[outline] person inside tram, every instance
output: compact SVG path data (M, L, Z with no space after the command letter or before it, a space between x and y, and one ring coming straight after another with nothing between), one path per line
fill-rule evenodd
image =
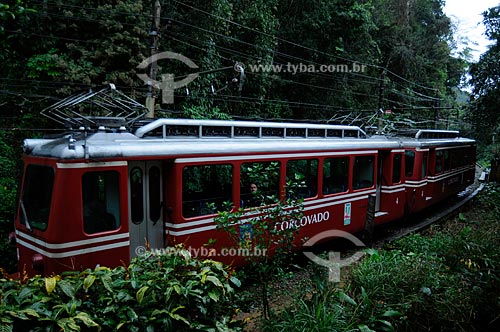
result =
M252 182L248 187L248 193L242 195L241 206L245 208L260 206L261 204L261 196L259 192L258 187L256 183Z

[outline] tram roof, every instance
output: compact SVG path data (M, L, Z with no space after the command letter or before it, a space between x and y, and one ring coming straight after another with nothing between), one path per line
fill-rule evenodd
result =
M406 147L422 148L436 146L447 146L473 144L474 140L458 137L450 138L424 138L373 136L366 138L365 134L359 127L310 124L233 121L159 119L139 127L134 133L123 130L106 130L105 128L93 133L81 131L55 139L26 139L24 145L25 153L29 155L62 159L100 159L137 157L166 158L219 155L291 153L314 151L355 151L362 150L395 149Z

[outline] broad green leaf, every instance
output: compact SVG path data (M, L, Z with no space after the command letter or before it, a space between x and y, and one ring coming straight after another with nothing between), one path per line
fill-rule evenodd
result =
M339 292L338 294L339 300L344 301L352 305L356 306L358 304L352 298L343 292Z
M64 318L57 320L57 325L61 327L61 328L64 332L77 331L79 332L81 330L79 326L76 324L72 318Z
M208 294L210 298L216 302L218 302L219 298L219 296L217 292L209 292Z
M136 298L139 303L142 303L144 297L146 292L149 288L149 286L143 286L138 290L136 294Z
M382 316L387 317L398 317L402 316L402 313L398 311L394 310L388 310L382 314Z
M87 290L92 286L96 279L96 276L93 274L89 274L84 280L83 284L84 290Z
M213 283L217 286L219 287L223 287L223 286L219 279L213 276L207 276L207 280L212 282Z
M73 318L76 319L81 320L86 326L91 327L97 327L98 331L102 330L101 329L100 325L93 321L87 313L80 312Z
M360 331L361 332L377 332L371 329L366 325L359 325L358 328Z
M112 285L112 281L108 274L107 276L101 276L101 282L102 282L104 287L111 293L113 293Z
M51 294L54 290L56 286L56 277L46 277L45 280L45 288L48 294Z
M75 295L75 289L73 285L67 281L66 280L62 280L58 282L57 285L63 292L66 296L73 298Z
M233 276L232 275L229 279L232 283L238 287L241 287L241 281L237 278Z
M19 313L21 313L25 315L29 315L35 317L40 317L39 313L33 309L28 308L26 309L20 310Z
M174 319L179 321L183 321L185 323L189 326L191 325L187 319L179 315L180 314L169 313L169 316Z

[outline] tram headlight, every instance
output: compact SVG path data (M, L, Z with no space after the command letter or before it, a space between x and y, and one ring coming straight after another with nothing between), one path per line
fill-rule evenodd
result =
M42 274L44 270L44 260L42 255L40 254L36 254L32 256L32 266L35 271Z
M10 232L12 233L9 233L8 239L8 243L11 245L15 245L16 243L16 237L15 232Z

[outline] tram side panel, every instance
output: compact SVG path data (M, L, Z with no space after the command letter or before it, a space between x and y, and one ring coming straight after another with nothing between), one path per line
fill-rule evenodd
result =
M414 213L422 210L429 205L432 198L427 175L428 167L428 155L429 149L405 149L405 166L406 188L406 203L405 207L407 215L408 214Z
M70 270L78 271L99 265L108 266L116 266L128 260L128 251L127 202L125 198L127 177L122 168L115 167L93 168L87 163L78 163L69 164L53 162L51 167L54 173L50 208L39 208L36 201L29 199L23 202L20 208L28 212L19 211L21 216L16 222L20 271L26 270L30 274L58 273ZM28 195L24 193L32 189L28 183L34 181L29 170L25 176L22 196ZM28 168L39 168L40 166L29 163ZM46 222L40 221L42 216L46 216ZM44 190L40 185L34 184L40 190ZM46 184L45 188L47 191L50 185Z
M475 174L475 148L472 144L471 146L445 147L440 147L431 152L433 162L430 166L430 169L433 188L433 203L454 195L463 190L474 182Z
M404 166L403 162L404 158L404 150L393 150L382 159L382 168L380 173L381 179L379 179L381 187L380 192L380 205L375 214L375 223L380 224L403 218L405 210L405 191Z
M304 215L300 220L284 221L272 226L282 231L292 228L299 229L298 244L317 234L327 230L338 229L354 233L363 229L365 220L369 194L375 194L375 165L376 155L371 152L350 156L334 155L330 158L326 157L317 158L273 159L258 161L226 162L209 161L199 162L195 158L193 163L177 163L169 181L176 193L171 202L172 217L167 221L167 244L177 244L182 243L194 253L199 253L212 245L219 250L211 253L220 254L220 248L235 246L223 230L218 230L213 220L215 211L222 207L224 202L231 201L235 209L242 207L248 211L239 224L234 226L240 235L241 240L250 240L253 236L252 231L247 222L256 216L252 208L261 204L252 200L260 197L249 192L251 184L255 184L265 197L293 194L304 198ZM303 185L285 194L282 189L289 178L298 174ZM233 262L239 258L215 257L227 262ZM257 169L259 174L254 174Z

